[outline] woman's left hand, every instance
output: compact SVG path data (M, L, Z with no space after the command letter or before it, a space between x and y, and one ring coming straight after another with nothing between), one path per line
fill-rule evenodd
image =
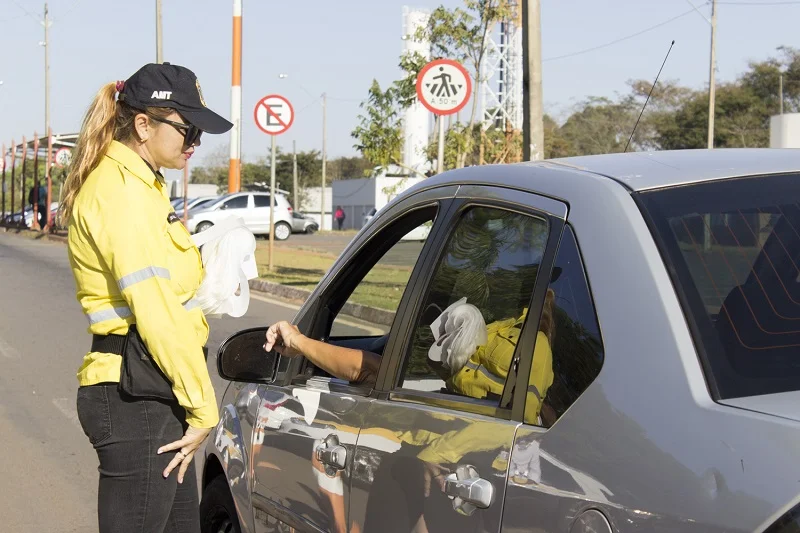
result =
M178 483L182 483L186 472L197 450L202 444L213 428L197 428L189 426L181 439L161 447L157 452L159 454L175 450L179 450L162 474L166 479L174 469L180 464L178 475Z

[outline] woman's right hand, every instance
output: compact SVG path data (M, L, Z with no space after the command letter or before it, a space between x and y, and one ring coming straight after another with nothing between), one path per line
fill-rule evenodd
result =
M286 321L279 321L268 328L266 335L266 342L264 346L265 351L269 352L273 349L282 356L294 357L303 355L298 348L298 342L304 337L297 327Z

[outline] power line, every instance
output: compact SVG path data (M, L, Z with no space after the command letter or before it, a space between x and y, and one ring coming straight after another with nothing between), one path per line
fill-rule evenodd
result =
M77 7L81 0L73 0L72 4L71 5L68 10L61 15L56 19L52 19L54 22L62 19L66 17L75 10L76 6Z
M27 15L37 22L41 22L41 19L35 15L31 13L23 6L16 0L11 1Z
M596 46L571 53L544 59L542 61L552 61L571 57L587 53L617 44L624 41L638 36L663 26L692 13L696 10L693 8L669 19L630 35Z
M800 1L792 0L786 0L782 1L771 1L763 2L741 1L718 1L717 4L733 5L748 6L767 6L790 5L796 5L800 4Z

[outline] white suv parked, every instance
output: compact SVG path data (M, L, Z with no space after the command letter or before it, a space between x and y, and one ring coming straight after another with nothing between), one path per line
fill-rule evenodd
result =
M215 202L196 210L191 210L187 222L189 231L193 233L204 231L220 221L232 216L237 216L242 218L248 228L255 234L270 234L270 194L265 192L240 192L222 196ZM292 234L292 208L287 199L282 195L276 194L276 209L274 219L276 240L285 240Z

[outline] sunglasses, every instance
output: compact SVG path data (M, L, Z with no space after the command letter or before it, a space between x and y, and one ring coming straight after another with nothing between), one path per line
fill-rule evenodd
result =
M187 150L198 142L203 132L202 130L191 124L177 122L158 117L148 114L149 117L158 122L168 124L174 127L177 131L183 135L184 139L183 150Z

